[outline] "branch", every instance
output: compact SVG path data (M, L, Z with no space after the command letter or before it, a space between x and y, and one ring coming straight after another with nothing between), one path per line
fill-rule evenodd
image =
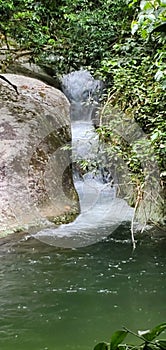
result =
M137 188L137 194L138 192L136 203L134 209L134 211L131 223L131 236L133 248L133 252L136 248L136 242L134 236L134 221L137 209L138 209L139 204L142 199L142 197L143 193L141 188L140 187L139 185Z
M160 348L161 349L160 345L157 344L157 342L153 342L152 340L148 340L146 339L142 336L134 332L123 326L123 329L129 333L144 341L145 344L147 343L152 344ZM139 348L142 346L140 345L144 345L144 344L140 344Z
M16 56L15 54L14 60L16 60L21 57L32 54L35 52L31 50L27 50L29 51L19 52Z
M123 329L129 333L144 341L145 343L145 338L142 336L134 332L123 326Z
M16 85L12 84L8 79L1 75L0 74L0 79L4 80L6 82L13 87L13 88L16 92L18 96L19 94L19 93Z

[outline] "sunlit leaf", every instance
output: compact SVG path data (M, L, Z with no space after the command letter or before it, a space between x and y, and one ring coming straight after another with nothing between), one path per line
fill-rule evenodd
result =
M132 21L131 28L132 35L136 34L135 33L138 29L139 28L138 23L137 21Z
M138 2L138 0L134 0L130 2L129 2L128 6L129 6L130 9L134 4Z
M146 331L144 334L141 334L139 330L138 333L138 334L143 336L144 339L148 341L152 341L154 339L162 332L166 329L166 323L162 323L151 330Z
M142 0L140 4L141 11L142 10L147 11L148 10L152 8L153 8L153 6L151 2L152 1Z
M151 331L149 330L144 330L142 331L138 330L138 334L139 336L143 336Z

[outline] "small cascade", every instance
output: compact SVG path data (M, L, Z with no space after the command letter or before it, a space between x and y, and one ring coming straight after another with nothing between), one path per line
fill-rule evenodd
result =
M112 233L123 221L130 221L134 210L129 207L125 200L116 197L117 185L113 183L113 178L106 164L103 154L102 145L100 145L99 139L94 126L99 106L99 99L102 89L102 83L92 77L90 73L84 70L80 70L64 76L62 83L63 91L71 103L72 150L73 174L75 187L79 196L81 212L74 222L67 224L63 224L56 228L46 229L37 233L34 237L48 244L66 248L75 248L85 246L96 243ZM82 161L94 166L87 166L83 173L79 165Z
M86 170L86 176L90 177L90 168L95 168L91 177L98 179L101 183L103 178L104 183L108 182L109 175L104 178L105 174L104 167L106 170L106 165L103 164L104 159L100 160L102 153L102 149L100 144L98 135L95 130L94 123L97 122L97 119L99 107L99 100L102 93L103 84L100 80L95 80L89 72L84 70L73 72L63 77L63 83L62 85L63 91L69 100L71 104L71 117L72 139L72 143L73 165L76 161L77 164L82 161L86 161L91 165ZM77 165L74 173L74 177L75 177L78 167Z

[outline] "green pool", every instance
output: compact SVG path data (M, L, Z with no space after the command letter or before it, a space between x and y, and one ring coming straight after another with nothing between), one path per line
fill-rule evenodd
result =
M2 245L0 249L0 350L91 350L99 340L108 340L111 333L124 325L134 330L141 329L147 329L166 320L166 271L165 267L166 259L165 251L166 245L166 240L162 238L158 239L144 239L137 246L136 250L132 255L132 248L129 238L129 228L119 227L114 235L101 242L87 247L74 250L52 247L34 239Z

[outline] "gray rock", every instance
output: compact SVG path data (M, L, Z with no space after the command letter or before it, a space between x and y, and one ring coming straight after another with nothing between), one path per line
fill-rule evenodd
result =
M69 102L62 92L35 79L19 75L7 74L3 74L7 79L18 88L19 95L17 95L14 89L7 83L0 79L0 148L0 236L18 229L28 229L33 226L39 225L41 227L49 226L49 219L70 212L75 209L78 210L78 199L73 185L71 168L70 151L62 148L69 145L71 140L71 136L69 110Z
M18 60L14 63L9 65L7 68L7 73L18 74L19 74L33 78L38 79L44 82L49 85L61 90L61 83L58 77L55 77L52 69L46 66L44 67L43 68L33 63L31 63L28 61L22 61L22 62Z

